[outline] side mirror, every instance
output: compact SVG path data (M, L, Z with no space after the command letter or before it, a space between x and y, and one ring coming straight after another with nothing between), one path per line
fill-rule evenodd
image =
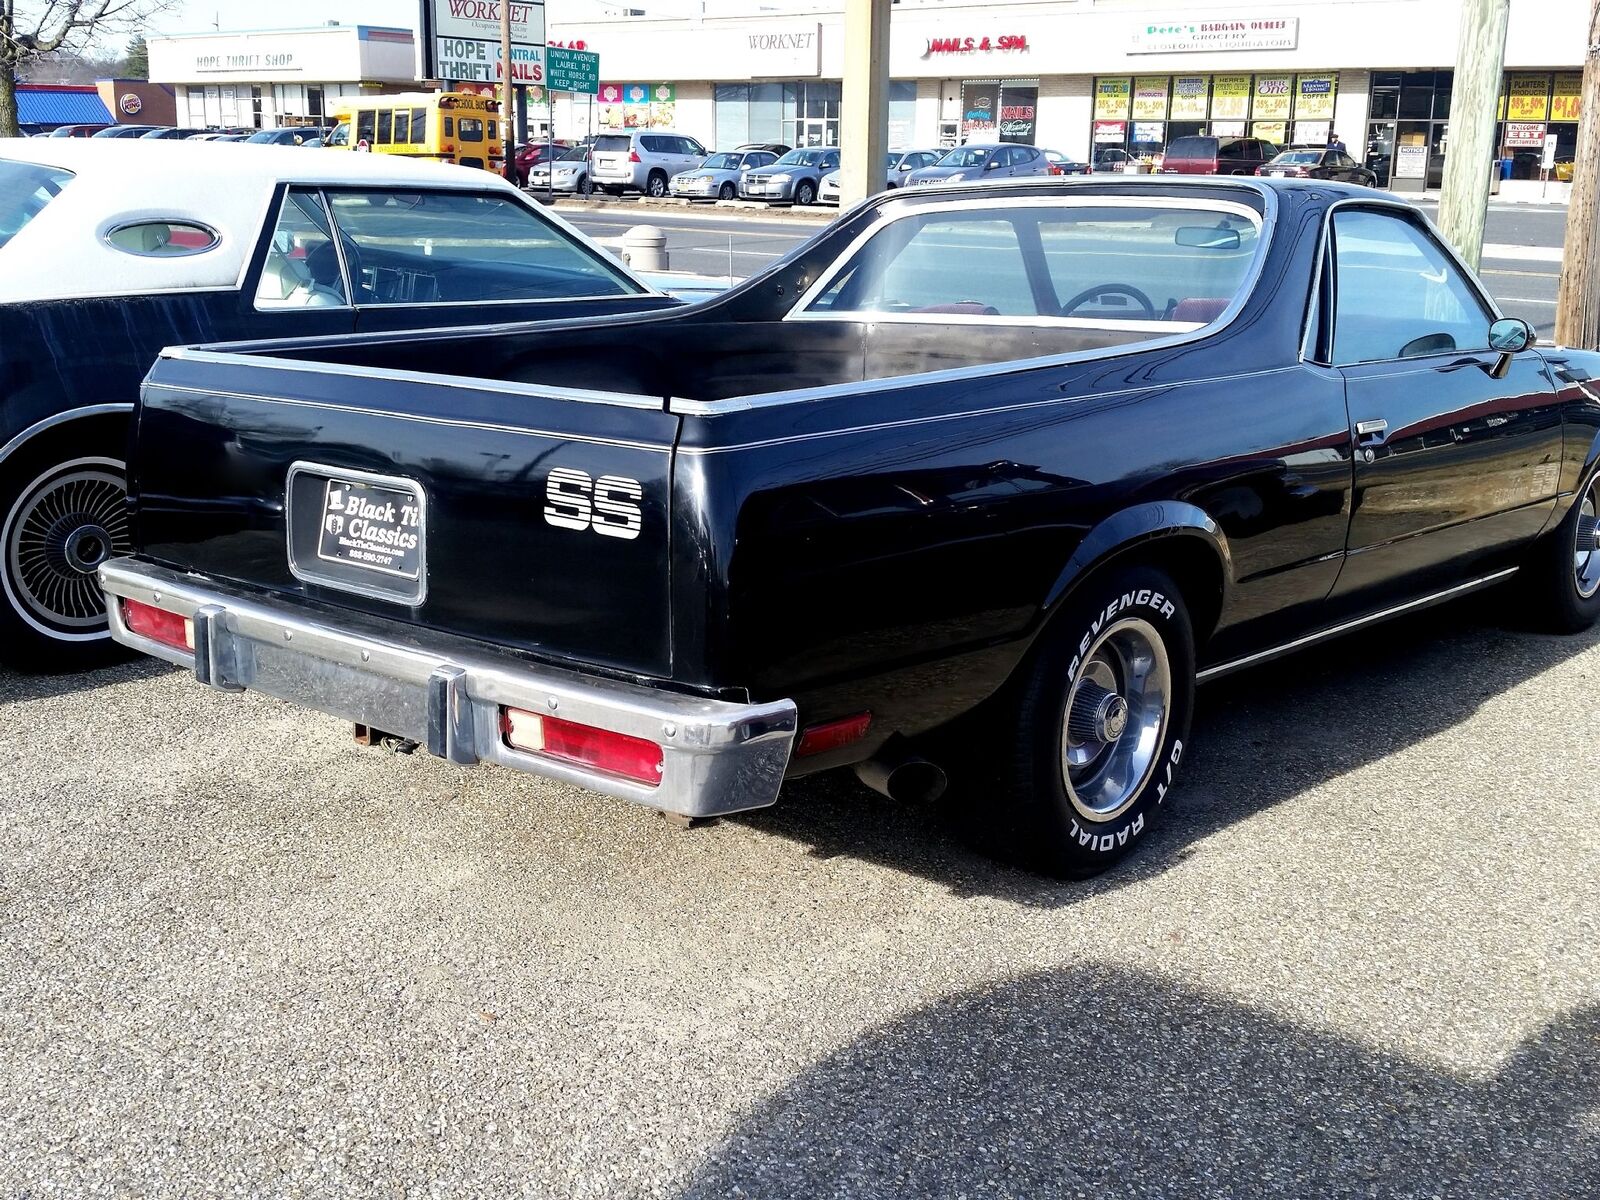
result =
M999 161L994 158L990 158L985 164L984 168L986 171L998 169L1000 165Z
M1536 342L1536 335L1526 321L1516 318L1502 318L1492 323L1488 332L1489 347L1493 350L1506 354L1519 353L1531 347Z
M1509 369L1513 356L1531 347L1536 342L1536 335L1527 322L1517 318L1502 318L1492 323L1488 332L1489 348L1499 353L1499 358L1489 372L1491 377L1498 380L1504 378Z

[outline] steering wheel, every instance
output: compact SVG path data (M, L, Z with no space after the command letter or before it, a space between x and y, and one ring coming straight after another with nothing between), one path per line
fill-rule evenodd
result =
M1105 283L1084 290L1073 297L1062 306L1060 316L1070 316L1077 309L1089 301L1105 295L1114 294L1124 295L1132 299L1144 309L1144 319L1155 320L1156 314L1152 302L1142 291L1130 285L1119 283Z

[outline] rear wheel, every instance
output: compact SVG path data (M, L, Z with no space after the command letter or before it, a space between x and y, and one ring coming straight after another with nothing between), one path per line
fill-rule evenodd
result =
M1053 621L988 718L997 760L970 773L959 822L981 847L1026 867L1062 877L1083 878L1106 870L1136 845L1170 795L1188 739L1195 684L1195 650L1191 623L1179 589L1167 575L1147 566L1112 569L1086 582Z
M666 176L659 172L652 172L648 178L647 183L647 194L653 198L660 198L666 196L668 189L668 181Z
M794 203L798 206L808 206L815 202L816 194L816 186L810 180L801 180L796 186L794 194Z
M1589 629L1600 617L1600 468L1587 479L1576 502L1558 527L1544 537L1534 549L1520 573L1523 593L1533 616L1542 625L1560 632L1574 633Z
M100 563L131 551L126 504L125 466L119 458L85 456L54 462L35 460L0 484L0 586L5 604L0 605L0 658L15 667L72 670L98 665L121 654L110 638L103 598L95 576Z

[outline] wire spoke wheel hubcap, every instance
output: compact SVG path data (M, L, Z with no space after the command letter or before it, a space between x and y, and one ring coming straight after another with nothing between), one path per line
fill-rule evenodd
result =
M1060 739L1062 777L1068 799L1084 819L1101 823L1116 818L1133 803L1152 773L1169 720L1172 691L1171 668L1164 643L1154 627L1140 618L1125 618L1102 630L1082 659L1082 665L1070 685Z
M1574 579L1580 598L1587 599L1593 597L1600 588L1600 543L1600 532L1596 531L1600 523L1600 474L1591 481L1580 502L1574 546Z
M5 587L26 621L47 633L90 633L106 626L104 600L96 579L97 568L108 559L131 551L125 501L125 480L122 464L109 460L84 460L63 465L44 475L23 492L5 523Z

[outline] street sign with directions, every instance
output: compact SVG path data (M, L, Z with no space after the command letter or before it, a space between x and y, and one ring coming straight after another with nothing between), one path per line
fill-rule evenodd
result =
M546 51L546 63L547 85L551 91L561 91L593 95L599 91L599 53L559 48L551 45Z

